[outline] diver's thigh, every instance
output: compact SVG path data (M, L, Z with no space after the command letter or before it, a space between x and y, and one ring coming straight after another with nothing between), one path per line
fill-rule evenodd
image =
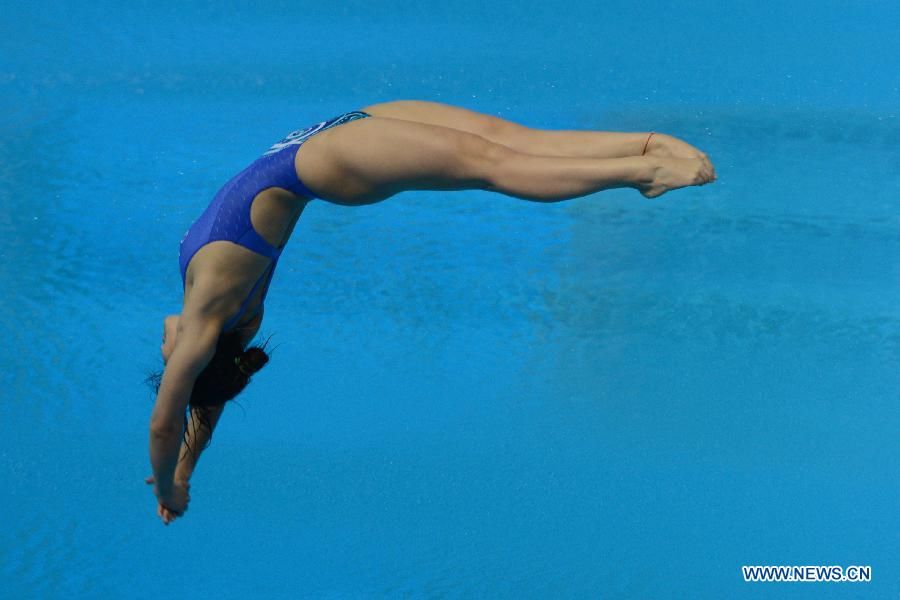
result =
M509 146L526 127L495 116L456 106L432 101L414 100L396 100L368 106L361 110L373 115L407 120L448 127L478 135L497 143Z
M295 166L299 177L316 195L326 200L344 204L359 204L377 202L401 191L419 189L452 190L482 188L489 182L491 165L510 150L477 135L450 128L392 118L372 116L343 124L315 135L304 143L297 152Z

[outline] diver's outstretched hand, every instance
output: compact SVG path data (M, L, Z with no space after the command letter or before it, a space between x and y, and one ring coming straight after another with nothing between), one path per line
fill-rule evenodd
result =
M187 501L188 503L190 498L187 494L187 499L181 512L176 512L176 510L171 509L158 500L157 515L162 521L166 525L173 521L178 517L183 516L184 511L187 510ZM183 480L176 480L175 485L183 488L186 494L190 487L190 483ZM153 474L145 478L145 483L152 485L156 482Z

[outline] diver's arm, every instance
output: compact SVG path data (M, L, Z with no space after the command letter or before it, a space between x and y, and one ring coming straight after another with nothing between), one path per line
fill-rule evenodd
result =
M190 480L200 456L211 437L224 409L224 404L218 406L195 408L191 410L189 421L186 432L186 442L182 443L179 460L174 476L176 480L186 482ZM257 314L251 321L237 329L241 337L241 344L245 347L252 341L259 329L262 320L264 307L260 305ZM209 428L196 417L196 410L204 410L209 424Z
M150 457L153 469L157 496L165 496L171 492L183 431L183 415L197 377L213 357L221 327L221 320L203 314L182 314L178 327L178 339L165 368L150 422Z
M189 481L195 469L200 456L211 437L224 408L224 404L218 406L198 408L192 410L186 434L187 441L182 444L180 458L173 478L178 481ZM205 410L209 421L209 428L196 417L196 410Z

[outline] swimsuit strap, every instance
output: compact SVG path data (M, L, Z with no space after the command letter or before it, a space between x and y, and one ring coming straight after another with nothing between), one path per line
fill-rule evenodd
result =
M249 217L250 205L248 205L247 216L249 226L246 230L235 242L253 251L272 259L276 259L280 256L282 249L275 247L265 240L253 227Z

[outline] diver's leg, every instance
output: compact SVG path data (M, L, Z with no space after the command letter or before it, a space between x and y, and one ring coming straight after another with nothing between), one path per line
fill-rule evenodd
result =
M547 156L611 158L641 155L648 140L649 132L614 132L583 130L547 130L531 128L505 119L459 107L437 102L413 100L399 100L370 105L361 110L373 115L414 121L447 127L476 134L493 142L504 145L523 153ZM646 150L651 155L691 158L706 158L703 153L689 144L671 136L657 133L651 138Z
M331 202L354 205L374 203L406 190L449 190L484 189L527 200L542 201L558 201L582 196L608 188L633 187L651 198L671 189L708 182L713 176L698 159L660 159L653 157L634 157L610 159L536 156L520 152L477 135L451 128L405 120L374 116L349 122L318 133L304 143L297 152L295 165L299 178L318 196Z

